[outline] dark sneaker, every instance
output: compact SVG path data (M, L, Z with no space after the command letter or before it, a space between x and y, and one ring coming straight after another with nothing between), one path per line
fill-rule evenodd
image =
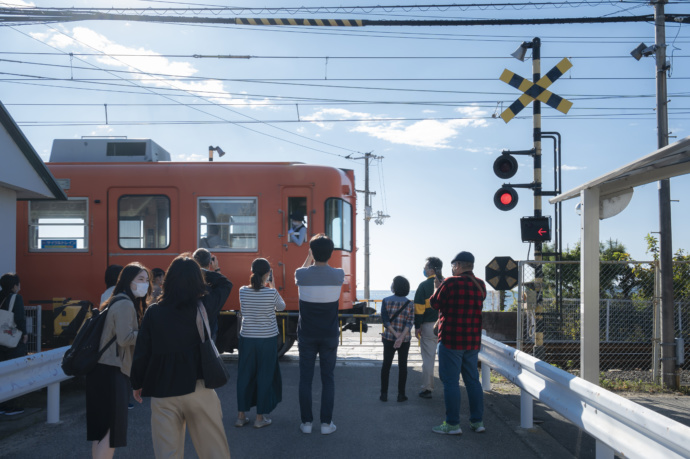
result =
M427 399L431 399L432 397L432 392L429 390L424 390L419 393L419 397Z
M456 435L461 435L462 431L459 424L457 425L450 425L444 421L441 425L433 427L432 430L435 433L441 434Z
M478 433L482 433L486 431L486 430L483 424L483 421L479 421L473 423L472 421L470 424L470 428L474 431Z
M397 401L399 402L403 402L408 400L408 397L403 394L399 394L397 397Z
M11 416L21 414L25 412L24 408L11 408L6 410L4 414L7 416Z
M134 404L133 403L129 403L128 406L128 410L132 410L134 408Z
M386 393L382 393L379 398L381 401L386 402L387 400L387 395Z

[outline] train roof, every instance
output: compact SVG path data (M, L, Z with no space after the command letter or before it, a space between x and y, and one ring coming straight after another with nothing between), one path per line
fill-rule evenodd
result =
M148 162L170 161L171 154L151 139L87 138L80 139L54 139L49 162L84 162L95 163Z

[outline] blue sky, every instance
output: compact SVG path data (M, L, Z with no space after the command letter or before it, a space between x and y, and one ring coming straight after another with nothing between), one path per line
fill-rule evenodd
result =
M206 161L208 145L219 145L228 153L222 161L295 161L355 169L358 190L363 188L364 164L343 157L369 151L385 158L372 166L373 209L390 215L383 225L371 225L371 288L386 289L395 275L406 275L414 286L420 280L425 257L435 255L448 262L458 250L471 250L477 258L477 274L483 278L485 265L496 255L526 260L529 246L520 240L519 217L532 215L532 193L520 189L520 202L514 210L502 213L493 206L493 195L503 182L492 173L493 162L503 149L524 150L532 148L531 105L508 124L497 117L520 93L498 79L505 68L531 79L531 52L523 63L509 56L521 42L537 36L542 39L542 75L566 56L574 66L549 89L575 104L566 116L546 106L542 107L542 130L560 132L563 137L563 188L564 192L657 149L654 58L633 59L628 53L641 42L654 43L654 26L650 23L538 26L297 28L153 24L140 22L85 21L72 23L0 27L0 98L41 156L47 161L53 139L105 135L153 139L180 161ZM493 8L480 1L488 7L481 9L361 11L281 12L252 10L238 15L246 17L409 19L434 18L531 18L653 14L653 8L643 3L597 2L557 8ZM646 260L644 235L658 230L657 185L653 183L637 189L629 207L622 214L601 222L601 240L619 239L636 259ZM689 136L690 32L687 25L667 24L667 49L672 65L669 81L669 129L678 139ZM688 177L671 180L674 249L690 249ZM90 0L69 2L33 2L37 7L185 7L180 3ZM579 222L573 199L563 204L563 243L572 246L579 240ZM553 155L551 140L544 140L544 189L552 189ZM358 287L363 288L363 201L360 197L358 221L359 264ZM532 182L532 161L520 156L520 171L510 182ZM285 6L285 2L238 2L232 6L270 7ZM687 1L666 6L667 13L688 13ZM253 57L249 59L191 58L227 54ZM303 1L288 6L324 6L324 2ZM349 0L325 5L352 6L368 4ZM0 7L27 4L16 0L3 0ZM553 215L553 209L544 198L544 215ZM268 124L234 124L252 118ZM108 104L108 122L106 126L104 104Z

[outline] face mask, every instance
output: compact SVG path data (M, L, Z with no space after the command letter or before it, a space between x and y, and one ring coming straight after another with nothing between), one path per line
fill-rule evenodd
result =
M423 269L423 275L424 277L428 277L427 274L427 273L426 269Z
M133 295L138 298L140 297L144 297L147 295L149 286L148 283L137 283L133 282L132 285L135 287L132 290Z

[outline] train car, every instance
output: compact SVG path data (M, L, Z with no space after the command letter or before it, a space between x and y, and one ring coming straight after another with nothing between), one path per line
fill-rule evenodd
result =
M345 312L355 312L356 290L355 224L356 200L353 171L299 163L171 162L169 153L151 140L85 138L55 141L47 166L68 195L68 201L39 201L19 202L17 217L17 270L21 276L23 293L30 303L44 305L59 297L97 303L105 288L104 273L107 266L138 261L150 268L166 268L175 256L204 246L217 256L221 270L235 286L223 310L239 310L239 286L249 284L251 261L258 257L267 258L273 266L275 282L290 311L298 310L298 291L294 281L294 271L303 264L308 252L308 242L300 246L288 240L289 219L293 212L304 215L308 238L319 233L326 233L336 244L330 265L344 268L345 278L339 307ZM232 351L237 347L238 330L236 316L221 314L217 343L221 351ZM278 321L281 332L281 355L295 341L296 317L288 317L283 334L283 319Z

